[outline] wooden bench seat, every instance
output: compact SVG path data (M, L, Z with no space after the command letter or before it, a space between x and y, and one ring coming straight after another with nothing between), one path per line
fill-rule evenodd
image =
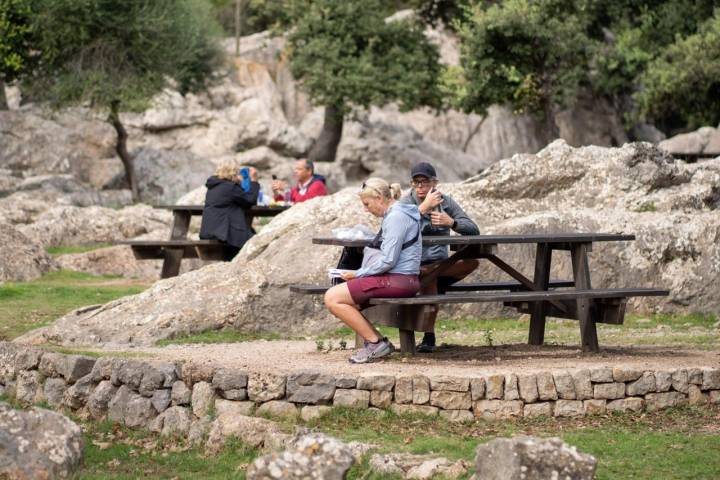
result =
M167 254L171 252L181 254L181 258L198 258L202 260L213 261L217 261L224 260L224 256L227 244L214 240L169 240L165 241L159 240L144 240L142 241L120 241L115 243L121 245L128 245L132 248L135 258L139 260L154 259L165 259Z
M447 292L485 291L518 291L525 290L524 286L518 282L510 281L504 282L476 283L457 283L445 288ZM306 294L324 294L326 290L331 287L327 285L305 284L294 284L289 287L292 292ZM549 288L560 288L573 287L575 283L571 280L551 280L549 283Z

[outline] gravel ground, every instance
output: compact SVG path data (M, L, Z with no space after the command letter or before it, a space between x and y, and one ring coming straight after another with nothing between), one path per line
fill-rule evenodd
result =
M135 352L143 352L149 361L189 361L245 369L249 371L284 373L305 370L316 370L334 374L348 373L353 374L368 373L400 375L422 374L427 375L441 375L478 376L495 373L516 372L533 372L562 369L574 370L584 368L608 366L620 366L641 369L672 369L686 367L720 367L720 351L695 350L691 347L635 346L603 347L601 353L595 354L582 353L578 348L570 346L530 346L525 344L505 345L496 347L451 345L442 347L433 354L421 354L411 357L395 353L388 359L368 365L351 365L347 360L352 350L334 350L328 353L318 351L314 341L272 341L260 340L239 343L175 345L160 347L131 349Z

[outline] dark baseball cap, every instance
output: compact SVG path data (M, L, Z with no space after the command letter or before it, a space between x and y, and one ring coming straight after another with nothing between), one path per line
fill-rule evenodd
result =
M411 171L411 178L418 176L423 176L429 179L437 178L436 172L433 166L426 162L421 162L414 166Z

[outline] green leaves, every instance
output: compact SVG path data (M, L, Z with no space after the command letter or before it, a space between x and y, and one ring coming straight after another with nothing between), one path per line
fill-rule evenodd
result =
M220 54L214 38L218 30L208 3L202 0L141 0L130 2L118 2L110 0L43 0L33 18L33 30L37 33L35 49L42 53L41 62L32 77L26 78L26 89L36 98L47 100L57 106L85 101L94 106L106 108L115 100L120 100L123 109L144 109L151 97L172 83L183 92L201 89L211 77L220 60Z
M437 48L426 40L420 25L413 20L402 20L385 23L383 4L377 0L358 2L339 2L331 0L318 0L312 2L298 20L289 37L289 49L292 72L317 105L333 105L345 113L353 106L367 107L397 101L402 109L411 109L421 105L439 107L441 103L439 84L440 71Z

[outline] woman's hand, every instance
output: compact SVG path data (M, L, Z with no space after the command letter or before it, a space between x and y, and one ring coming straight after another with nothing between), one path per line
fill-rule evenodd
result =
M352 280L352 279L356 278L355 272L344 272L341 274L341 278L342 278L346 281Z

